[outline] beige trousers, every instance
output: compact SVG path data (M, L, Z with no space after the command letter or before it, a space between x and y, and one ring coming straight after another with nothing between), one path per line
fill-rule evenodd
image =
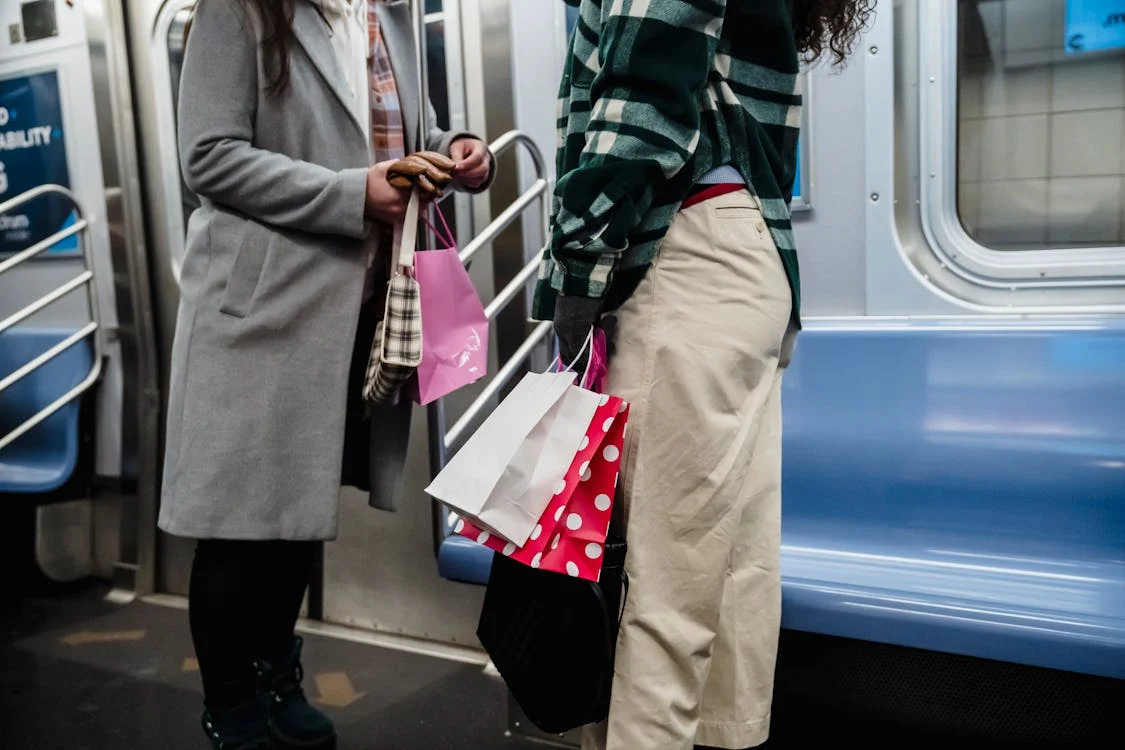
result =
M616 351L611 366L606 390L632 402L620 488L627 518L629 590L621 627L609 722L584 730L584 750L691 750L694 744L733 749L753 747L767 740L780 620L781 379L791 345L791 293L780 258L755 199L744 190L695 205L678 214L644 283L619 313Z

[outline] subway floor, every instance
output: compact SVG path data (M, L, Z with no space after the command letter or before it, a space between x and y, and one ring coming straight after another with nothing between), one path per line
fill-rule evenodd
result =
M198 675L184 609L142 602L120 605L107 601L105 584L80 584L44 594L19 596L0 602L0 748L6 750L202 750L207 746L199 727ZM873 748L924 745L969 747L1105 747L1111 733L1110 704L1125 697L1122 685L1097 683L1089 694L1066 688L1072 707L1032 690L1005 703L982 705L980 696L998 692L983 682L959 680L935 687L929 679L906 703L918 717L937 716L964 720L936 722L985 727L1003 711L1021 727L1020 713L1033 719L1055 706L1063 718L1075 717L1070 725L1055 730L1055 741L1001 739L934 731L935 723L923 718L905 725L877 717L868 707L882 698L901 701L906 690L885 682L887 672L873 665L867 651L849 662L847 643L821 650L798 634L787 634L782 641L779 697L775 697L773 735L766 748L819 748L850 744ZM383 648L349 639L306 634L306 692L337 722L341 750L528 750L549 745L508 734L507 694L501 681L478 664ZM800 679L814 683L874 685L869 697L832 706L791 695ZM846 685L829 693L843 699L862 692ZM1018 687L1024 680L1015 666L1003 684Z

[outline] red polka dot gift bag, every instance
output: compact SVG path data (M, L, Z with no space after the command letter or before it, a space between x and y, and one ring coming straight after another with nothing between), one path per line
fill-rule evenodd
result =
M525 543L518 545L458 516L454 522L454 532L478 542L511 559L536 569L558 573L590 581L597 581L602 569L605 546L621 464L622 451L630 406L618 397L603 395L564 477L558 481L548 505Z

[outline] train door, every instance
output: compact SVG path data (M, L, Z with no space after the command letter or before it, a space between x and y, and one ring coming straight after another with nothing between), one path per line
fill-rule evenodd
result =
M149 243L148 260L151 272L156 348L161 367L160 392L166 395L168 367L179 299L178 278L183 256L187 219L198 203L182 180L177 154L175 117L185 32L194 4L191 0L143 0L129 5L127 34L132 66L139 143L144 166L142 181ZM153 524L139 530L139 534L154 536L144 547L149 553L139 563L147 570L152 590L162 593L186 594L192 547L187 541L159 534L154 527L156 511L153 507L148 514Z
M50 578L71 579L95 573L95 506L91 500L97 489L121 478L123 471L123 375L121 335L116 304L115 271L125 274L126 268L114 265L120 226L103 170L101 140L98 126L99 94L93 83L101 30L89 22L95 13L61 0L4 3L0 10L0 109L0 499L9 500L7 508L34 508L31 523L14 534L34 534L39 566Z

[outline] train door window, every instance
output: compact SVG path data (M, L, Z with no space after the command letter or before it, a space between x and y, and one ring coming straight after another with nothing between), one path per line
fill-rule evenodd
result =
M567 35L569 36L573 31L577 24L579 17L579 8L568 4L566 11L566 21Z
M430 100L438 126L444 129L450 129L452 120L450 90L446 48L446 19L443 0L425 0L424 10L426 63L427 67L427 82ZM442 203L442 208L454 237L458 237L457 214L454 201L448 196Z
M956 207L962 228L974 242L992 251L1077 251L1125 246L1125 3L1120 0L959 0L957 21L956 162Z
M442 0L427 0L425 20L428 85L430 98L439 127L450 128L450 105L445 42L445 15L442 9Z
M801 75L799 84L802 95L801 134L798 139L794 180L791 204L791 210L795 213L812 210L812 182L811 175L812 161L810 147L810 130L812 99L812 77L805 70Z
M193 12L189 6L176 11L168 27L166 43L172 102L173 122L178 126L176 119L178 112L178 100L184 53L185 34ZM183 226L186 231L189 216L200 205L197 197L184 182L181 175L179 181L180 185Z

